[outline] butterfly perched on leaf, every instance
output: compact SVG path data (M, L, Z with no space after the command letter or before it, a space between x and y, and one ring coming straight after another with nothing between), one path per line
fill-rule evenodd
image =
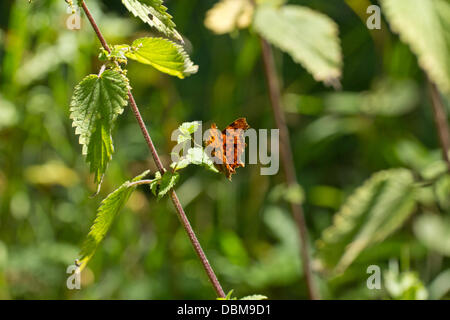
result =
M206 147L210 149L210 154L214 163L214 165L219 171L224 173L226 177L230 180L232 175L238 167L244 167L245 165L241 158L244 153L246 145L244 135L246 130L250 128L245 118L239 118L229 125L222 131L219 131L215 123L212 124L205 143Z

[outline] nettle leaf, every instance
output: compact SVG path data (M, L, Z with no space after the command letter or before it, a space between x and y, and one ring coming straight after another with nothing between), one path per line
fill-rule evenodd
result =
M100 184L108 164L112 157L114 151L113 142L111 135L112 128L117 116L121 114L128 98L128 80L124 75L117 71L113 70L107 70L99 75L90 75L83 79L75 88L70 107L70 117L73 121L73 127L75 127L75 133L79 135L79 143L83 145L82 153L86 156L87 163L90 163L90 171L95 174L94 180L96 184Z
M160 182L162 178L162 176L160 172L158 170L155 174L155 177L153 181L150 185L150 188L154 196L157 196L158 194L158 189Z
M412 50L418 57L419 64L426 72L431 79L435 82L442 92L450 95L450 2L447 0L381 0L384 12L393 30L398 33L403 41L409 44Z
M189 136L194 133L198 130L200 126L200 122L198 121L194 121L192 122L185 122L181 125L179 127L180 132L185 135L189 135Z
M199 129L200 125L201 124L197 121L192 121L194 122L186 122L181 125L180 125L178 129L180 134L178 135L177 142L179 144L192 139L191 135Z
M106 62L106 61L119 62L117 63L127 64L127 58L125 54L129 50L129 46L127 45L116 45L111 47L110 48L110 52L107 51L103 48L101 48L101 51L99 55L99 60Z
M383 240L401 226L404 222L414 211L416 204L416 189L412 173L406 169L393 169L382 171L375 174L368 180L349 197L341 209L334 217L333 225L324 231L321 238L317 243L319 250L319 257L324 267L332 269L337 273L343 272L358 256L364 249L373 244Z
M171 164L171 168L173 168L175 172L185 168L191 164L202 166L211 171L217 173L219 172L214 165L214 163L211 159L206 152L207 151L192 139L192 135L199 130L201 123L197 121L192 122L186 122L179 126L177 134L177 141L178 145L183 144L187 144L184 146L188 147L193 140L194 144L194 147L190 147L187 151L186 155L180 157L180 154L175 154L178 159Z
M94 254L97 248L110 228L116 216L123 207L136 187L133 183L139 181L147 175L150 171L146 171L132 180L126 182L103 200L97 212L97 214L93 224L82 246L80 254L81 257L78 263L82 271Z
M214 163L210 157L206 153L204 148L200 147L195 147L188 149L186 156L182 157L177 161L172 163L171 166L174 170L174 171L178 171L185 168L191 164L195 165L202 166L211 171L216 173L220 173L219 172L214 165Z
M162 177L160 181L159 189L158 194L158 200L162 199L169 191L173 189L178 182L180 178L180 175L176 172L166 172Z
M160 71L182 79L185 77L195 73L198 71L198 66L194 65L182 46L175 43L169 40L161 38L141 38L134 41L131 48L125 55L129 58L144 64L150 65Z
M122 2L129 11L135 16L140 18L144 22L148 24L155 29L166 36L173 39L183 42L182 38L175 28L175 24L172 20L172 16L167 13L167 8L163 4L163 0L122 0Z
M238 29L243 29L248 27L251 23L254 11L254 7L250 0L221 0L212 7L207 13L204 23L207 28L217 34L223 34L230 33Z
M293 5L288 5L278 8L268 5L259 5L256 10L253 25L256 30L260 34L271 43L287 53L292 57L294 61L302 65L307 71L311 73L316 81L322 81L327 84L338 86L338 80L341 76L342 62L342 57L338 32L338 26L329 17L325 15L305 7Z

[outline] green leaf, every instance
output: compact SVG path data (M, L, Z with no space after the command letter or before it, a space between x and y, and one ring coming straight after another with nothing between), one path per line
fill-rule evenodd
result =
M337 25L327 16L305 7L293 5L288 5L277 8L267 5L262 5L257 7L253 23L255 30L271 43L287 53L290 54L294 61L301 64L307 70L312 74L316 81L320 81L337 86L338 80L341 76L342 58Z
M194 122L186 122L179 126L178 131L179 129L180 134L177 139L178 144L191 140L191 135L199 129L200 125L201 124L197 121L192 121Z
M179 128L178 128L182 134L189 135L193 134L195 132L199 129L200 125L200 122L198 121L194 121L192 122L186 122L179 126Z
M182 46L175 43L169 40L161 38L141 38L134 41L131 48L125 55L129 58L144 64L150 65L160 71L182 79L185 77L195 73L198 71L198 66L194 65Z
M144 22L148 24L155 29L166 36L173 39L183 42L182 38L175 28L175 24L172 20L172 16L167 13L167 8L163 4L163 0L122 0L122 2L127 9L135 16L140 18Z
M185 168L191 164L202 166L211 171L218 173L219 171L215 168L214 163L210 157L206 154L205 150L201 147L193 147L188 150L186 157L181 157L178 161L171 164L171 167L176 171L180 170Z
M428 248L443 255L450 257L450 219L445 219L439 216L429 214L425 214L417 218L414 224L414 230L415 234L420 241Z
M173 189L178 182L180 178L179 174L175 172L166 172L162 177L159 188L158 196L158 200L162 199L169 191Z
M376 173L349 197L339 212L335 215L333 225L324 231L317 245L319 249L319 257L324 267L331 269L338 273L343 272L358 256L364 249L375 243L383 240L401 226L415 209L415 195L416 191L412 173L406 169L392 169Z
M254 8L250 0L221 0L214 5L207 13L204 23L207 28L217 34L223 34L230 33L238 29L242 29L246 28L251 24Z
M450 94L450 1L446 0L381 0L383 11L390 24L392 29L399 34L402 41L408 43L412 50L418 57L419 64L436 84L443 93Z
M240 300L266 300L269 298L263 295L255 294L256 295L252 295L241 298Z
M114 150L111 134L112 129L117 116L123 112L123 108L127 104L128 94L128 81L126 77L118 71L112 70L107 70L99 75L90 75L83 79L76 87L72 98L70 110L70 117L73 121L73 126L76 134L80 135L79 141L83 146L82 153L86 155L87 162L90 163L90 171L95 174L94 180L96 184L100 184L108 164L112 157Z
M162 178L162 176L160 172L158 170L155 174L155 177L153 181L150 185L150 188L154 196L157 196L158 194L158 189L160 182Z
M217 300L237 300L237 298L233 297L232 296L232 295L234 291L235 290L230 290L226 296L225 298L217 298Z
M140 180L146 176L150 171L146 171L132 180L126 182L103 200L97 212L96 217L88 235L82 246L80 254L81 257L78 263L82 271L94 254L97 248L110 228L116 216L123 207L136 187L132 183Z

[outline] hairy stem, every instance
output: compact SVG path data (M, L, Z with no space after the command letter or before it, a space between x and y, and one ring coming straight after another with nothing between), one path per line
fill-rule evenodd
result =
M285 119L284 113L282 108L280 88L271 46L265 39L260 38L266 80L275 121L280 133L280 149L282 162L286 181L289 187L297 185L297 179L293 156L291 148L289 134ZM305 221L302 205L290 202L292 213L296 222L300 239L302 263L307 286L310 299L315 300L319 299L319 297L313 275L309 252L308 233Z
M170 195L178 216L204 268L210 281L211 282L218 297L224 298L225 294L203 250L180 202L174 190L173 189ZM158 169L163 175L166 171L162 163L155 147L144 122L134 98L130 90L128 90L129 102L146 142ZM82 7L88 19L104 49L110 53L111 51L97 24L84 1L82 3Z
M428 79L428 84L430 92L432 102L432 106L435 124L437 129L440 143L442 151L443 158L447 165L449 172L450 170L450 160L449 156L450 144L450 131L447 119L447 116L442 98L436 86L432 81Z

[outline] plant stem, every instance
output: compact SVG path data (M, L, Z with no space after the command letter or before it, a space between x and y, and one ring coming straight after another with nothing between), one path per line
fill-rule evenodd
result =
M447 165L449 172L450 170L450 160L449 156L450 144L450 131L447 119L447 116L442 98L435 84L428 78L428 84L431 96L434 119L438 133L440 143L442 151L443 157Z
M176 210L178 216L204 268L210 281L211 282L218 297L225 298L226 296L204 252L191 225L190 224L185 212L174 190L171 193L171 198ZM158 169L162 175L166 171L163 165L147 129L134 98L130 90L128 90L129 102L150 151ZM99 40L106 51L111 52L109 47L98 26L90 12L84 0L82 3L82 7Z
M294 186L298 184L297 179L293 156L290 143L290 139L288 129L286 124L284 112L282 108L280 88L275 66L272 49L269 43L260 36L265 75L275 121L280 133L280 149L286 182L288 186ZM302 264L310 299L315 300L320 299L317 290L313 275L309 253L308 233L305 221L302 205L291 202L290 205L292 213L296 222L299 233L301 249Z

